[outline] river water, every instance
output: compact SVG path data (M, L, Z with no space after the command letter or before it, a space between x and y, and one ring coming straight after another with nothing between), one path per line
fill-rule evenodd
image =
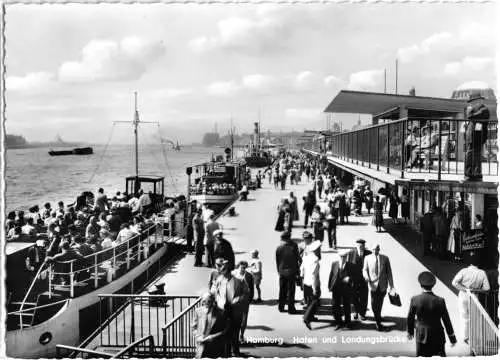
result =
M6 188L5 197L6 211L25 209L37 204L42 208L44 202L51 202L54 207L57 202L63 200L65 204L74 202L77 196L83 191L91 191L95 193L99 187L103 187L108 196L114 195L117 190L124 191L125 187L125 177L135 175L134 148L129 145L113 145L108 147L102 146L94 146L94 155L49 156L47 148L13 149L6 150L5 158L6 162L5 180ZM185 194L187 189L187 182L186 167L198 164L210 160L212 154L216 155L223 154L223 148L183 147L181 151L164 150L160 145L139 146L139 175L159 175L165 177L165 195Z

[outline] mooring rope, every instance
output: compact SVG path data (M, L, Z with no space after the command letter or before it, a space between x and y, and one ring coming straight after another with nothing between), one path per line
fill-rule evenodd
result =
M99 168L110 144L115 124L114 122L113 125L109 135L107 143L99 161L95 169L87 183L91 183Z

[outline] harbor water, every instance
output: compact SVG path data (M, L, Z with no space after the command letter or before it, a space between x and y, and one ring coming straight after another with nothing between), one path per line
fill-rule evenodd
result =
M102 187L108 196L113 196L117 191L125 191L125 177L135 175L135 162L133 145L113 145L108 147L102 146L94 146L94 155L49 156L47 148L12 149L6 150L5 159L6 163L5 176L5 203L7 211L26 209L34 205L39 205L42 209L44 202L50 202L54 207L59 200L67 204L76 201L76 197L83 191L97 192L98 188ZM211 160L211 154L222 155L224 149L215 147L209 148L205 147L187 146L178 151L167 150L159 145L145 145L139 147L139 175L157 175L165 177L165 195L186 194L188 179L186 173L186 167Z

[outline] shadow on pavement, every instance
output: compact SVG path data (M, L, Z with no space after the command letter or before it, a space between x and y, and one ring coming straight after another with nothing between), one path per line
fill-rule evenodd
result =
M265 325L255 325L251 326L247 326L247 329L261 330L266 331L272 331L275 329Z
M422 264L427 268L453 292L458 295L458 291L451 284L454 277L458 272L461 269L467 266L466 264L446 260L442 260L432 255L424 257L423 254L423 247L420 233L407 225L388 223L387 220L384 224L384 229Z

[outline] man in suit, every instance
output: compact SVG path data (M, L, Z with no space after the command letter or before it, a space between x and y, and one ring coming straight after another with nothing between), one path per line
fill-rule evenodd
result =
M362 321L366 320L365 316L367 307L368 297L368 285L366 281L363 276L363 269L364 261L365 257L371 254L371 251L367 250L365 246L366 241L363 239L359 239L356 241L357 247L353 262L354 268L353 280L354 284L353 289L353 302L356 310L356 314L353 319L357 320L360 317Z
M296 314L295 303L295 295L296 279L299 273L299 264L300 260L299 251L297 244L291 240L291 236L289 232L283 232L281 235L281 242L276 251L276 264L279 277L279 297L278 308L280 312L284 312L285 300L288 304L288 314Z
M227 240L223 238L223 231L220 229L218 229L213 232L215 239L213 257L216 258L223 258L228 260L228 266L230 271L234 270L235 264L235 257L233 249L231 243Z
M353 278L355 271L354 264L349 262L346 255L342 257L338 257L332 262L328 285L329 290L332 292L332 300L333 314L336 324L336 330L343 328L341 326L350 327L351 323L351 301L353 289ZM344 322L342 319L342 312L344 316ZM342 304L343 311L340 310Z
M443 324L453 347L457 342L444 299L435 295L432 291L432 287L436 284L436 277L430 272L424 271L417 277L424 293L412 297L410 304L407 322L408 339L411 340L415 335L416 347L416 356L430 357L435 356L446 356L445 351L445 336L442 324ZM415 316L417 316L416 331L415 330Z
M381 322L381 314L384 298L388 289L390 292L394 288L393 281L392 272L389 259L387 256L380 254L380 244L374 244L372 248L373 253L365 257L363 268L363 276L367 283L370 289L371 299L371 305L374 315L376 323L376 327L378 331L384 331L385 329Z
M240 357L239 342L239 337L246 296L247 298L248 289L246 284L232 275L229 265L229 260L217 258L215 263L219 269L219 274L213 282L210 291L214 296L218 308L223 311L226 319L229 323L228 334L228 341L226 345L227 354Z
M201 307L197 308L195 312L192 327L196 343L196 353L195 358L217 358L226 356L226 335L228 328L228 323L224 317L223 313L215 304L214 294L208 293L203 294L201 300Z
M432 209L424 214L420 221L420 229L422 236L423 252L423 256L428 256L434 244L434 235L435 233L433 217L434 217L434 208L430 208Z

